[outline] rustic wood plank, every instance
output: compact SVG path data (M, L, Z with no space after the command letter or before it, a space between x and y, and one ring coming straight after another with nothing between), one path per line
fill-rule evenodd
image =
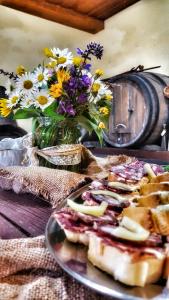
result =
M71 9L65 8L59 5L57 5L43 1L39 2L31 0L24 1L16 0L0 0L0 4L15 9L31 14L37 16L53 21L57 22L61 24L76 28L92 33L96 33L103 29L104 29L104 21L98 19L90 16L79 13Z
M36 236L44 233L45 227L48 220L51 214L52 210L51 206L45 201L30 194L16 194L11 191L0 191L0 213L2 214L9 220L18 228L28 236Z
M114 15L124 9L134 4L140 0L103 0L100 4L100 5L95 4L94 8L90 11L89 15L95 17L99 19L105 20L110 17ZM95 0L96 2L98 1L96 0Z
M5 239L18 238L22 238L28 236L22 232L22 231L15 227L15 225L14 225L4 217L0 214L0 238Z
M69 8L82 14L84 14L100 19L104 20L110 17L116 13L141 0L91 0L82 0L84 1L78 0L47 0L45 1L53 4L62 6L66 8Z

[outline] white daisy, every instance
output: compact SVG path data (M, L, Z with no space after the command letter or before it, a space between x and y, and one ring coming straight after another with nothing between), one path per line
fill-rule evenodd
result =
M15 89L15 85L14 82L13 82L9 79L8 79L5 85L6 90L5 93L7 95L8 95Z
M54 56L56 57L58 66L60 67L58 68L62 67L66 67L68 65L72 64L72 62L73 56L71 52L66 48L62 50L61 50L58 48L55 48L51 49ZM54 60L53 58L52 60Z
M11 93L8 99L7 100L7 107L11 108L16 106L20 99L18 92L17 91L12 93Z
M38 90L38 86L37 84L35 75L31 73L25 73L24 75L20 76L19 77L17 80L16 85L17 89L24 95L31 95L32 93L37 91Z
M49 95L47 91L42 89L42 90L36 93L35 96L35 105L36 107L40 107L43 110L51 104L54 100L54 98Z
M31 96L26 96L21 100L20 104L21 108L28 108L34 104L35 102L34 97L33 99L33 95Z
M108 86L101 82L101 80L99 79L96 80L92 79L93 83L92 81L92 91L94 95L93 96L91 99L91 102L94 101L92 102L96 103L102 98L106 95L112 95L111 91L109 90Z
M46 84L49 76L49 73L48 69L44 68L40 66L40 67L37 68L35 72L35 76L37 83L38 81L38 86L41 87L41 86Z
M92 78L92 75L88 70L84 69L82 71L82 75L86 75L90 78Z

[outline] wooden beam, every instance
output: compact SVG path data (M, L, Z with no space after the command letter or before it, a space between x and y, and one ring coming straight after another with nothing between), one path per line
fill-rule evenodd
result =
M122 10L123 10L141 0L105 0L107 1L102 1L102 2L99 6L95 6L92 10L90 10L89 16L104 20L114 15Z
M18 0L0 0L0 4L14 9L34 15L40 17L65 25L81 30L86 31L90 33L96 33L104 29L104 21L79 13L67 8L63 8L62 6L58 5L51 4L44 1L38 1L28 0L24 1Z

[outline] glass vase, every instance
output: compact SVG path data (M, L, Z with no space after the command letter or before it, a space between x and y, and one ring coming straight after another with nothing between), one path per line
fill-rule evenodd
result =
M66 144L75 144L79 143L80 135L80 129L77 123L72 119L68 119L63 121L57 122L52 118L48 117L41 117L34 120L34 146L38 146L38 149L43 149L49 147L62 145ZM72 171L79 171L79 166L73 165L65 166L59 165L55 165L50 163L45 159L44 158L39 156L39 165L54 168L64 169Z

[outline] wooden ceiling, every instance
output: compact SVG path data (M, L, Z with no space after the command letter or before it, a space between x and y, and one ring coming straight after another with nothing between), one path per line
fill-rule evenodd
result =
M14 9L47 19L61 24L69 26L74 28L92 33L96 33L104 29L104 21L115 14L140 0L0 0L0 4Z

